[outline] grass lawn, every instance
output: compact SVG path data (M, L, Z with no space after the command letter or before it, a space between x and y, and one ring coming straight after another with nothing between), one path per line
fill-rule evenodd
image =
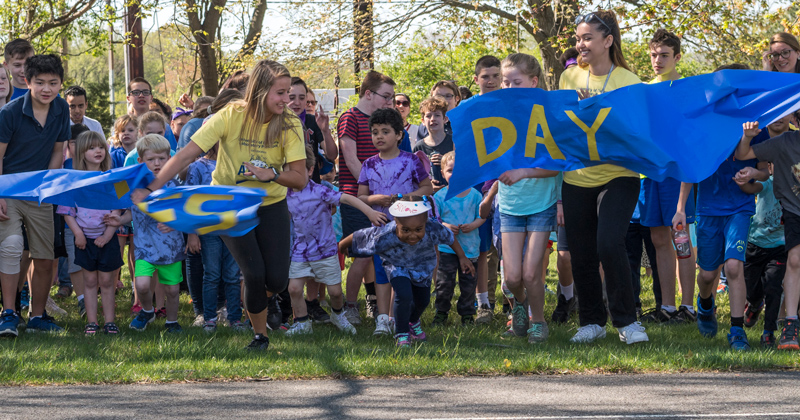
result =
M607 338L591 345L572 345L568 341L578 326L575 315L567 325L551 325L548 343L530 346L525 338L502 338L506 320L498 308L495 321L489 325L462 327L454 308L447 327L427 327L434 314L430 306L422 319L429 341L404 350L396 349L392 337L372 337L374 323L370 319L360 326L358 336L346 336L330 325L314 325L314 335L290 339L277 332L270 335L272 342L268 352L255 353L244 350L253 333L235 333L221 326L215 334L205 334L201 328L189 328L193 318L188 296L182 295L180 321L186 332L173 336L163 331L163 320L157 320L141 333L128 329L130 292L126 289L118 294L117 303L121 333L118 337L99 336L88 338L83 335L84 321L78 318L75 297L58 303L72 315L56 321L67 329L60 335L21 334L18 339L0 339L0 384L32 384L119 383L223 380L414 376L596 373L617 372L663 372L798 369L798 354L760 349L758 345L762 321L747 332L754 351L743 353L729 352L726 338L729 316L726 294L718 298L720 333L713 339L700 338L695 325L646 327L651 342L629 346L619 341L615 330L609 325ZM654 306L650 278L643 278L643 297L645 309ZM549 316L555 306L556 296L548 293L545 313ZM555 291L556 273L552 269L548 276L548 286ZM552 255L551 268L556 266Z

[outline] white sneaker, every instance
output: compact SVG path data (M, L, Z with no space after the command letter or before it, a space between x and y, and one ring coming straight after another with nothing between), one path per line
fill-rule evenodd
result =
M351 325L360 325L362 322L357 305L356 307L350 306L346 304L345 307L344 312L347 318Z
M631 344L639 342L645 342L650 340L645 332L645 328L637 321L626 326L618 329L619 337L621 341L626 343L630 345Z
M289 329L285 333L286 336L290 336L311 334L313 332L312 327L312 323L310 319L302 322L297 322L293 323Z
M575 343L590 343L596 340L600 339L605 338L606 332L604 328L599 325L595 324L592 324L580 327L579 327L576 333L570 340L570 342Z
M392 335L389 316L385 314L377 315L376 322L376 327L373 335Z
M348 333L352 335L356 335L356 329L348 320L344 311L343 311L338 314L332 311L331 318L331 323L341 330Z
M202 314L198 314L200 315L197 315L193 323L192 322L192 327L204 327L205 323L204 315Z
M223 326L228 326L228 317L227 308L220 308L217 312L217 319L218 325Z

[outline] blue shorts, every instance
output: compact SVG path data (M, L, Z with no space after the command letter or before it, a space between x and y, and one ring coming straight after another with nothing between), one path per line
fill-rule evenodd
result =
M491 249L492 245L493 231L493 222L491 217L479 227L480 243L479 253L487 252Z
M739 260L744 262L749 230L751 215L744 213L737 213L729 216L697 216L697 263L704 271L713 271L718 269L726 260L731 259Z
M500 213L501 227L501 232L506 233L521 232L519 233L532 232L550 232L556 230L557 226L556 219L557 205L553 204L552 206L538 213L522 216L518 216Z
M644 198L644 204L640 210L640 222L642 226L651 227L672 226L672 220L675 214L680 192L681 182L672 178L668 178L660 182L655 181L649 178L645 178L642 183ZM686 220L686 224L692 224L695 219L695 205L694 192L692 188L685 206Z
M389 284L390 282L382 265L382 261L380 257L376 255L372 255L375 274L375 284Z

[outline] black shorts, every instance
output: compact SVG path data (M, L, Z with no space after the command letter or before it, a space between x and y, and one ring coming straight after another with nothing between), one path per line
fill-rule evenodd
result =
M372 225L368 217L359 210L351 206L345 204L341 204L340 207L342 222L343 239L347 237L356 231L359 230L371 227Z
M785 249L787 253L796 246L800 245L800 216L784 209L783 212L784 232L785 238Z
M112 272L123 266L119 242L115 236L103 247L101 248L94 244L94 239L86 239L87 243L85 249L79 249L76 245L75 250L75 264L88 271Z

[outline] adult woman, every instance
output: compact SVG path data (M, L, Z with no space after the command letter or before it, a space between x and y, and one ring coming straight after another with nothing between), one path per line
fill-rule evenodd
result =
M637 322L633 290L625 245L626 232L639 195L639 175L619 166L606 164L564 173L562 194L567 240L570 246L574 277L579 295L580 327L571 342L587 343L604 337L607 315L603 299L603 282L600 277L599 266L603 266L610 313L621 340L629 344L649 340L643 327ZM576 89L581 99L641 81L630 71L622 54L620 31L615 14L610 11L599 11L579 16L576 20L577 49L579 53L578 65L566 70L561 76L560 89Z
M401 115L403 119L404 128L408 133L412 148L412 150L417 141L417 133L420 126L408 123L408 117L410 114L411 108L411 104L409 96L403 93L395 93L395 107Z
M262 60L256 66L252 73L243 102L235 102L216 114L197 131L184 149L168 162L146 189L133 191L132 198L134 202L139 202L196 159L202 152L207 151L219 142L219 157L212 184L219 185L236 185L265 189L268 195L258 212L259 225L242 237L222 237L224 241L243 273L245 288L245 305L256 336L247 348L263 350L268 349L267 326L267 293L277 293L287 288L290 254L290 219L285 197L287 188L303 189L309 179L305 169L305 151L301 122L287 107L291 80L290 72L282 65L274 61Z
M800 73L800 43L794 35L785 32L781 32L774 35L770 38L769 49L764 55L763 60L764 66L764 70L771 71Z

